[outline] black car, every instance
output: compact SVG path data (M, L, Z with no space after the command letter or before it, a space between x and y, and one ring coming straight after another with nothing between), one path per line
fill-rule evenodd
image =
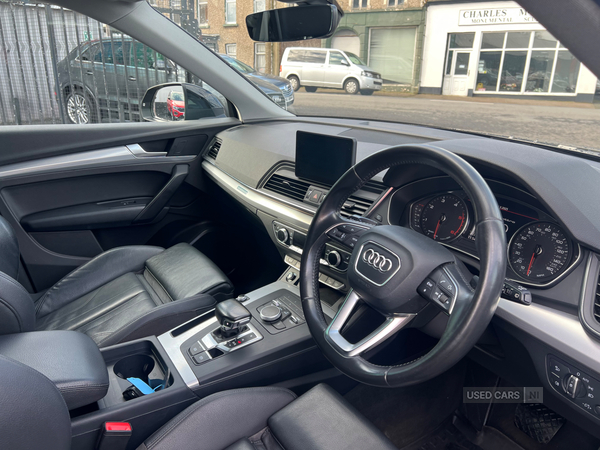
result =
M81 44L69 53L67 57L57 64L60 93L65 104L66 115L70 122L80 124L99 122L119 117L121 113L129 120L139 119L139 101L150 86L176 80L176 72L174 64L157 52L130 38L111 38L91 41Z
M220 54L218 55L234 68L240 72L256 85L277 104L285 109L294 103L294 91L289 80L281 77L259 72L250 66L226 54Z

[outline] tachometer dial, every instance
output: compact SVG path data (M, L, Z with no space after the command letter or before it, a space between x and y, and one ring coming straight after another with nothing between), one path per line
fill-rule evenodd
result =
M467 208L463 200L453 194L444 194L434 198L424 206L421 215L421 231L427 236L437 241L446 242L450 241L460 236L466 227L467 223Z
M559 275L567 266L571 258L571 244L565 233L558 225L548 222L534 222L523 227L513 235L509 248L509 261L513 270L523 278L532 281L552 279Z

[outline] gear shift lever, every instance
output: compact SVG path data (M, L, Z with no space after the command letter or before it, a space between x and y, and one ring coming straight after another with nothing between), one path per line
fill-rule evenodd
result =
M245 324L249 323L252 315L248 309L236 300L230 299L217 304L215 311L216 318L221 325L220 330L221 335L225 338L236 336L243 329Z

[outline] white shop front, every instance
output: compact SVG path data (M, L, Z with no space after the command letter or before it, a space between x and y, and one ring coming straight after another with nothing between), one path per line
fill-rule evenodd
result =
M428 5L424 40L423 61L419 93L467 96L475 95L488 96L517 96L523 98L546 98L592 102L596 88L597 78L531 16L515 2L447 3L442 4L432 3Z

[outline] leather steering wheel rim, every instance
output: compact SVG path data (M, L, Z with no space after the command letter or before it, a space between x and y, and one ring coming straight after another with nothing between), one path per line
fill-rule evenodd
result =
M334 366L353 379L371 385L385 387L397 387L417 384L432 378L446 371L464 357L476 343L493 317L499 299L505 276L506 264L506 238L503 220L495 197L481 175L467 162L456 154L431 145L401 145L380 151L359 162L345 173L334 185L317 211L310 226L303 252L300 273L300 290L305 317L310 331L318 346ZM479 282L476 289L472 289L470 301L458 303L450 315L446 329L435 347L419 359L396 366L382 366L374 364L356 355L349 356L331 344L331 339L327 339L328 326L321 306L319 294L319 259L328 237L326 233L340 224L353 224L339 214L342 206L352 193L359 189L374 176L384 170L407 164L422 164L441 170L450 176L462 187L469 197L475 212L476 246L480 260ZM358 244L353 251L353 262L357 256Z

